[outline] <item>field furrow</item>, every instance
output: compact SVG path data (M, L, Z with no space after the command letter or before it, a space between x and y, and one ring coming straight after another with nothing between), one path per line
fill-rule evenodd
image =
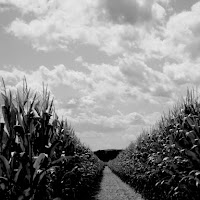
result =
M132 188L123 182L107 167L105 167L102 181L101 186L101 190L97 196L96 195L97 200L142 200L141 196L135 192Z

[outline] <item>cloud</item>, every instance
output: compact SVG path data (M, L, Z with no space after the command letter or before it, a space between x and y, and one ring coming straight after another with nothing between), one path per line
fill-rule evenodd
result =
M85 67L88 69L87 72L84 72L73 70L63 65L59 65L55 66L50 69L44 66L40 66L33 71L24 71L17 68L13 68L9 70L0 70L0 76L4 76L5 82L12 83L13 87L21 84L24 76L26 77L27 81L30 85L30 87L37 88L35 89L41 88L42 82L45 82L49 86L51 90L55 90L55 88L61 88L70 91L70 95L65 95L68 99L68 107L71 106L84 109L89 108L97 104L98 105L106 104L108 107L108 103L115 103L119 101L123 101L123 96L126 90L126 86L123 82L123 78L121 72L119 71L119 67L115 66L102 64L103 65L90 65L85 63ZM55 94L59 95L59 91Z
M159 4L158 3L154 3L152 6L152 15L154 19L159 19L157 20L161 21L165 20L166 15L166 11L164 7L163 7Z
M152 10L151 10L153 2L152 0L147 0L149 1L144 0L140 1L134 0L123 0L125 1L117 0L103 0L102 3L103 4L102 7L106 10L109 17L114 23L125 23L134 24L138 22L143 22L151 20L152 16Z
M190 84L199 85L200 83L200 70L199 65L198 63L184 62L185 63L177 64L166 64L164 67L164 73L168 76L178 85Z
M24 14L31 12L31 13L38 14L44 14L49 8L50 7L54 5L53 1L43 0L11 0L0 0L0 2L2 5L6 5L8 7L12 7L14 6L20 10Z
M13 8L10 4L5 1L7 0L0 0L0 12L4 12L10 10L12 8Z
M84 61L82 56L79 56L74 60L79 63L83 63Z
M54 66L52 70L44 66L40 66L40 67L33 71L23 71L14 67L9 71L5 69L6 70L0 70L0 76L2 76L5 80L5 82L13 82L16 87L17 85L15 84L21 84L24 77L26 77L27 81L30 85L30 87L36 88L41 88L42 82L44 82L50 86L50 88L52 87L56 87L61 84L68 86L70 86L75 89L78 89L86 87L88 83L89 84L90 80L87 76L87 75L81 72L68 69L68 68L63 65L57 65L59 66Z
M189 56L190 59L197 59L200 55L198 49L199 51L200 37L199 35L200 31L200 1L192 6L190 11L184 11L178 14L176 14L170 17L168 22L167 22L165 34L166 39L164 40L164 44L167 48L164 49L165 53L179 61L181 60L185 60L184 58Z
M64 1L45 1L47 0L39 1L31 1L33 0L26 1L27 7L24 2L19 0L17 3L14 1L10 1L10 4L14 5L20 9L24 13L34 13L35 17L29 22L27 22L22 19L17 19L11 23L10 27L8 28L8 32L13 33L17 37L29 38L34 48L38 50L50 50L59 47L68 49L68 42L73 42L73 40L81 40L88 37L90 30L87 29L88 26L89 28L97 16L94 15L95 6L94 2L89 0L84 2L79 0L73 1L72 0L63 2ZM95 36L93 33L94 37L93 43L95 43ZM90 40L92 40L92 36Z
M164 19L164 18L166 14L165 8L160 5L160 4L153 0L126 0L122 1L118 0L105 0L101 1L103 9L105 10L108 17L113 23L117 23L122 24L127 23L133 25L139 24L150 23L154 20L159 20Z
M6 88L14 92L16 91L16 88L21 86L22 84L23 79L25 74L24 72L16 68L9 69L8 70L6 66L4 66L3 69L0 70L0 78L4 78L3 79L6 84ZM2 90L3 86L3 84L1 81L0 83L0 87ZM34 86L34 83L33 84Z
M27 21L25 17L15 19L7 28L8 32L19 38L25 38L30 41L34 49L38 50L47 51L59 48L66 50L75 44L88 45L95 45L102 51L106 52L108 55L119 54L126 51L130 48L135 50L137 42L150 27L149 23L154 26L158 26L159 23L162 23L165 17L165 8L153 0L144 0L140 1L136 0L127 0L123 1L117 0L106 0L102 1L98 0L88 0L84 2L80 0L58 1L53 0L51 1L35 1L31 0L25 1L19 0L17 1L9 0L10 5L15 6L26 16L28 14L33 14L32 19L33 20Z
M155 32L147 37L143 42L142 46L145 48L146 46L146 55L153 57L157 59L163 60L163 64L161 67L161 77L168 77L168 83L163 81L163 85L169 85L170 79L173 86L173 83L175 88L182 85L190 84L199 85L199 69L198 65L200 58L199 50L200 42L200 2L198 2L192 6L190 10L181 12L177 14L176 13L169 17L169 20L168 20L160 33L160 36ZM163 88L158 87L158 93L163 92Z
M134 57L128 56L120 60L120 69L126 78L126 79L131 86L139 88L141 92L148 93L154 96L165 97L170 97L173 90L173 86L171 83L169 78L164 73L154 70L144 63L144 61L137 59Z
M113 133L121 131L125 131L131 126L144 126L148 125L149 121L146 118L146 117L140 114L135 112L127 114L128 115L120 115L118 114L106 116L105 115L101 115L88 111L84 113L78 113L69 118L70 123L71 122L78 132L81 131L94 131L108 133Z
M84 72L73 70L63 65L59 65L55 66L50 69L44 66L40 66L33 71L24 71L17 68L13 68L9 70L5 69L0 71L0 76L4 76L5 82L11 83L15 86L22 83L22 80L25 75L28 83L30 83L30 87L36 88L40 88L43 81L52 89L61 87L62 85L66 87L71 92L72 96L71 100L68 104L81 107L83 108L88 107L97 103L113 102L121 99L125 90L125 86L121 72L119 71L119 67L115 66L102 64L103 65L93 65L85 64L85 66L88 70ZM79 96L75 95L72 89L78 94L82 95ZM76 100L76 96L79 97ZM72 98L74 99L72 102Z
M62 38L62 34L59 34L61 27L57 26L55 26L54 21L56 19L50 19L32 20L29 24L24 21L20 19L16 19L16 20L12 22L9 28L7 28L7 31L17 37L21 39L24 38L30 40L34 49L45 51L48 51L58 47L63 48L67 48L67 41L63 41Z
M156 2L161 3L165 5L168 5L169 4L171 0L156 0Z
M109 54L118 54L124 50L123 46L120 45L121 37L124 33L124 27L120 25L113 26L109 24L104 25L93 22L89 19L82 20L82 24L79 20L82 16L77 15L75 20L73 15L71 20L66 14L68 11L59 14L57 10L56 12L48 16L41 18L35 19L29 22L19 19L14 20L7 29L7 33L8 32L19 38L26 38L31 42L34 49L44 51L49 51L54 49L59 48L66 50L72 45L78 43L85 45L93 45L97 46L101 50L106 52ZM83 13L81 14L84 16L87 14ZM87 17L92 19L92 16Z

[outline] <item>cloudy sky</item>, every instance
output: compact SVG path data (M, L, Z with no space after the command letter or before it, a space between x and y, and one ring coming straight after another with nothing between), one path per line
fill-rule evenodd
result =
M31 88L40 88L43 81L47 84L55 99L56 108L58 115L68 119L74 128L77 135L82 141L93 149L124 148L141 133L142 129L147 129L157 121L163 113L168 111L179 98L186 93L186 87L199 87L200 77L200 2L195 0L67 0L0 0L0 75L11 88L18 86L25 75Z

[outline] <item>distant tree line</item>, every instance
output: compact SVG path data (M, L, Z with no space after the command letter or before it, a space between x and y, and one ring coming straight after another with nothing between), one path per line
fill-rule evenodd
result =
M117 156L122 150L113 149L110 149L106 150L102 150L94 151L95 155L98 156L99 159L105 162L109 162L107 161L112 160L117 157Z

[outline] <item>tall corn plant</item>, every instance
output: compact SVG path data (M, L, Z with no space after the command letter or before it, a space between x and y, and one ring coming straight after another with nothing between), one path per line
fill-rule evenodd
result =
M62 149L63 143L61 139L64 134L63 127L64 123L59 121L57 116L54 112L53 103L53 99L50 98L50 93L43 84L43 92L41 97L36 93L31 93L31 91L27 85L26 79L24 79L23 84L22 91L17 90L16 96L14 98L11 91L7 91L5 84L3 79L3 90L1 94L3 99L4 105L2 105L2 112L4 121L0 125L0 196L4 197L4 199L34 199L40 185L41 187L41 182L45 182L47 184L46 191L49 197L52 195L52 191L47 190L50 183L46 174L50 174L55 168L58 163L65 159L66 161L66 157L62 156ZM53 113L55 117L51 120Z
M170 111L168 117L167 115L163 116L157 126L149 132L147 132L145 137L141 137L135 144L133 147L129 147L114 160L111 166L118 173L134 187L137 191L141 192L144 197L148 199L154 199L164 200L168 199L172 200L185 199L194 199L192 200L200 199L200 105L198 96L194 94L194 91L188 91L186 97L182 103L176 106ZM133 154L129 156L130 148Z

